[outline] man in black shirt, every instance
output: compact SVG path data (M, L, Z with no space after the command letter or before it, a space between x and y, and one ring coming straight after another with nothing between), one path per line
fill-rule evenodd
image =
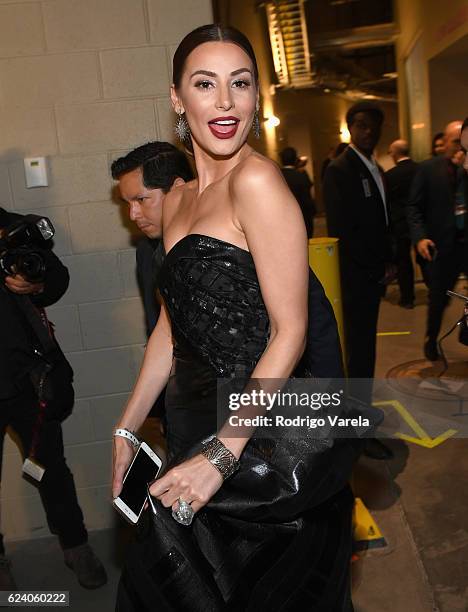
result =
M446 126L444 134L445 154L431 158L421 163L413 181L407 211L412 240L420 256L431 263L428 312L424 352L425 356L428 360L435 361L439 358L437 339L441 328L443 313L448 301L446 291L452 289L460 273L468 274L468 231L466 182L464 170L459 164L454 162L461 149L460 138L462 121L453 121Z
M87 532L83 522L83 516L77 499L73 476L65 462L61 422L64 404L72 406L74 397L71 385L72 371L58 345L50 343L54 348L53 370L60 367L56 384L52 386L54 397L46 403L39 402L38 385L34 384L34 373L45 363L40 356L43 346L39 333L43 325L47 335L46 319L42 318L37 310L57 302L67 290L69 282L68 270L50 249L37 249L45 260L45 276L42 282L31 282L19 273L0 276L0 470L5 430L10 426L20 440L23 459L39 464L46 470L37 484L51 532L58 535L64 554L65 563L75 572L81 585L86 588L96 588L103 585L107 580L106 572L87 542ZM10 590L16 588L10 570L10 563L5 556L2 538L0 534L0 590ZM21 219L21 215L14 214L0 208L0 237L11 224ZM64 385L62 378L68 378L70 385Z
M281 161L282 165L281 170L289 188L298 202L301 209L306 227L308 239L312 238L313 233L314 217L316 213L315 204L311 194L311 189L313 184L305 170L299 171L297 167L299 161L296 150L291 147L286 147L280 154Z

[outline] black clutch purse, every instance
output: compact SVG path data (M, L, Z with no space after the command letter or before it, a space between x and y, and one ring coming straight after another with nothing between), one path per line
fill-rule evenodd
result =
M240 458L240 469L224 483L208 504L208 508L237 519L270 523L288 521L306 511L319 506L346 486L351 476L353 465L363 450L366 438L373 437L384 418L384 411L353 398L347 397L345 410L340 409L339 415L350 419L362 417L370 424L357 430L351 426L335 429L333 434L314 429L303 428L300 438L294 428L281 428L281 438L268 427L258 427L244 449ZM169 459L169 468L199 453L204 441L200 441L187 453Z
M250 599L251 581L257 582L271 565L271 559L282 557L289 549L294 556L303 554L301 547L312 546L316 533L327 533L332 525L342 543L332 555L338 567L347 567L351 551L351 513L354 499L347 483L362 441L344 440L313 445L302 440L274 444L271 440L256 439L249 442L241 456L241 468L221 488L208 504L198 512L192 526L186 527L173 520L170 508L164 508L157 499L144 514L138 526L138 535L130 550L119 586L116 612L149 612L154 610L204 612L241 612L274 609L267 603L262 607ZM337 600L346 597L339 588L335 593Z

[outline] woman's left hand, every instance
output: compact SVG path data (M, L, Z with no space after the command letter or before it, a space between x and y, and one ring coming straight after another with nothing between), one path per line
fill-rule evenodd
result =
M159 499L164 507L170 507L174 510L178 509L178 498L190 504L195 513L201 509L221 487L223 479L219 471L203 455L199 454L172 468L162 477L156 480L150 487L151 495Z

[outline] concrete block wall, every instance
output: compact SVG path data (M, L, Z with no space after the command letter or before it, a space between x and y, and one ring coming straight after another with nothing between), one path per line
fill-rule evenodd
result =
M89 530L111 526L116 518L110 504L111 432L132 387L140 365L145 341L143 314L135 277L135 256L125 212L112 200L109 164L115 157L152 139L173 140L173 117L169 100L172 55L180 39L193 28L212 21L211 0L0 0L0 206L23 213L32 212L48 215L56 226L55 250L70 270L71 286L61 302L48 309L60 342L74 368L77 399L73 415L63 424L67 460L74 474L79 498ZM6 437L1 492L1 527L7 539L38 537L49 533L37 490L21 478L21 459L15 443ZM47 156L50 187L26 189L22 158L30 156Z

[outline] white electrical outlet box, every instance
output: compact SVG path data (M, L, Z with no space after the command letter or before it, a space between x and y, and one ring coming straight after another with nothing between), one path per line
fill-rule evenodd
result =
M46 161L45 157L37 157L33 158L25 158L24 161L26 184L26 188L44 187L48 186L48 182Z

